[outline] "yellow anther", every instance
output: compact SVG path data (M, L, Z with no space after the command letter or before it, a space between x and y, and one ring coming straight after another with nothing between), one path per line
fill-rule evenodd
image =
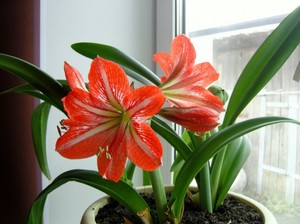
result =
M96 155L99 156L101 156L105 151L105 158L110 160L112 157L110 153L108 152L109 148L108 146L105 146L105 148L99 147L99 150Z
M106 159L107 159L111 160L112 158L110 153L106 152Z
M105 151L102 147L99 147L99 150L97 154L95 155L99 156Z

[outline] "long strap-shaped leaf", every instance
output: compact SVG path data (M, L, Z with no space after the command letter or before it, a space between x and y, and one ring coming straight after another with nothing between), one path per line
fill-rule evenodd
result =
M185 159L189 156L192 151L190 147L183 141L173 129L169 127L169 125L162 120L155 116L154 116L151 121L151 126L155 132L156 132L166 140L169 144L173 146L176 151Z
M300 6L286 17L274 31L270 35L258 49L245 67L236 84L229 101L223 124L223 126L227 126L235 122L236 119L241 112L247 105L257 94L272 78L284 63L300 42Z
M0 53L0 68L1 68L11 73L24 80L40 91L50 99L51 99L53 105L58 108L63 109L61 100L67 93L60 83L34 65L27 62L21 59L8 55Z
M159 78L150 70L145 66L133 58L127 55L118 49L108 45L106 45L95 43L86 43L82 42L84 43L76 43L71 46L75 51L83 55L92 59L93 59L98 56L100 56L104 58L115 62L137 73L128 73L131 77L135 79L144 83L142 78L140 77L143 77L150 81L154 84L156 85L160 85L161 83Z
M226 149L226 155L225 155L219 181L217 192L218 192L217 196L219 197L215 199L214 209L216 209L222 204L228 193L234 181L240 172L251 152L251 145L250 141L246 136L242 136L229 144Z
M0 93L1 94L13 93L17 93L29 95L37 98L47 102L52 103L51 99L50 99L39 91L34 87L29 84L22 84L24 85L19 85L14 87L10 89L8 89Z
M201 145L197 150L193 151L186 161L179 173L176 180L172 195L169 201L174 203L169 205L172 214L177 220L181 220L180 219L181 210L184 199L185 194L192 180L206 163L210 159L217 153L221 151L223 147L230 143L234 140L248 133L257 129L265 126L274 124L284 122L294 123L300 125L300 122L292 119L281 117L264 117L260 118L256 118L245 121L235 124L223 129L211 137Z
M132 211L133 214L137 214L138 212L143 211L147 208L150 210L147 204L141 196L130 186L126 183L121 180L117 183L112 181L106 180L99 176L98 172L94 171L84 170L72 170L64 173L59 176L49 185L42 191L34 203L31 209L28 219L28 224L38 224L42 223L42 216L46 199L49 193L50 193L62 185L70 181L75 181L95 188L109 195L125 206Z
M44 175L49 179L51 179L50 171L49 171L46 152L46 134L48 118L49 113L51 106L49 103L43 102L35 109L32 115L31 124L31 129L33 141L35 152L39 165L40 168Z

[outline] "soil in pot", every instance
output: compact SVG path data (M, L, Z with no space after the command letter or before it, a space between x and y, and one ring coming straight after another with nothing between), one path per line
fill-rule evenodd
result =
M212 214L200 211L199 211L193 207L191 201L186 197L185 204L185 209L183 217L181 224L222 224L261 224L263 223L259 213L252 208L241 202L233 197L228 197L224 202L224 203L217 211ZM111 202L113 203L107 205L100 209L96 218L96 224L109 224L130 223L139 224L140 222L133 215L129 213L127 209L120 205L116 202ZM152 194L141 193L141 194L149 205L153 212L155 212L155 203Z

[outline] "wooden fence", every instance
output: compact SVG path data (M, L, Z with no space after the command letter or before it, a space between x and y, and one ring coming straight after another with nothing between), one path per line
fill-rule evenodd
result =
M292 124L280 124L264 128L249 134L253 146L253 150L247 163L245 169L247 176L247 190L263 196L268 196L272 195L284 199L287 204L300 204L300 127ZM300 48L299 46L278 73L253 101L243 112L240 116L241 120L252 117L265 116L269 115L284 116L300 120L300 84L292 79L300 59ZM227 90L231 90L239 75L246 64L255 51L267 36L271 32L259 32L261 33L243 34L221 38L213 40L213 64L220 73L221 77L218 84Z

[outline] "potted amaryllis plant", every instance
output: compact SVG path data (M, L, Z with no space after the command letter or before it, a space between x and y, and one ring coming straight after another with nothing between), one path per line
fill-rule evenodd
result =
M71 46L77 52L92 59L87 84L83 79L80 72L66 62L64 68L67 80L56 80L35 66L11 55L0 54L0 67L25 80L28 83L14 88L7 91L29 94L42 100L34 112L32 118L32 135L38 161L42 171L48 178L50 172L47 165L45 140L48 114L52 106L66 114L59 123L60 136L56 144L56 151L66 158L79 159L95 156L97 160L98 171L82 170L70 170L57 177L40 194L33 205L27 223L41 223L44 205L48 194L67 182L72 181L83 183L106 193L126 207L134 214L143 214L138 217L142 223L180 223L184 210L184 200L192 179L196 180L198 192L191 196L197 208L212 213L223 203L233 182L246 160L250 152L250 148L244 135L261 127L282 122L294 123L300 125L299 121L283 117L273 116L254 118L240 122L236 122L239 115L246 106L271 79L300 42L300 7L288 15L264 42L249 61L236 83L227 105L224 104L228 97L225 91L211 84L218 79L219 74L210 63L195 64L195 51L190 39L183 35L178 36L172 41L170 53L156 53L153 58L161 67L165 74L160 78L140 63L114 47L95 43L77 43ZM163 148L158 135L171 144L178 155L172 168L177 173L169 200L167 200L160 168L162 162ZM156 203L157 217L153 216L146 202L131 184L135 165L149 172L150 180ZM185 131L179 136L168 124L167 120L182 126ZM128 82L127 75L145 85L136 88ZM224 113L224 119L219 121L219 113Z

